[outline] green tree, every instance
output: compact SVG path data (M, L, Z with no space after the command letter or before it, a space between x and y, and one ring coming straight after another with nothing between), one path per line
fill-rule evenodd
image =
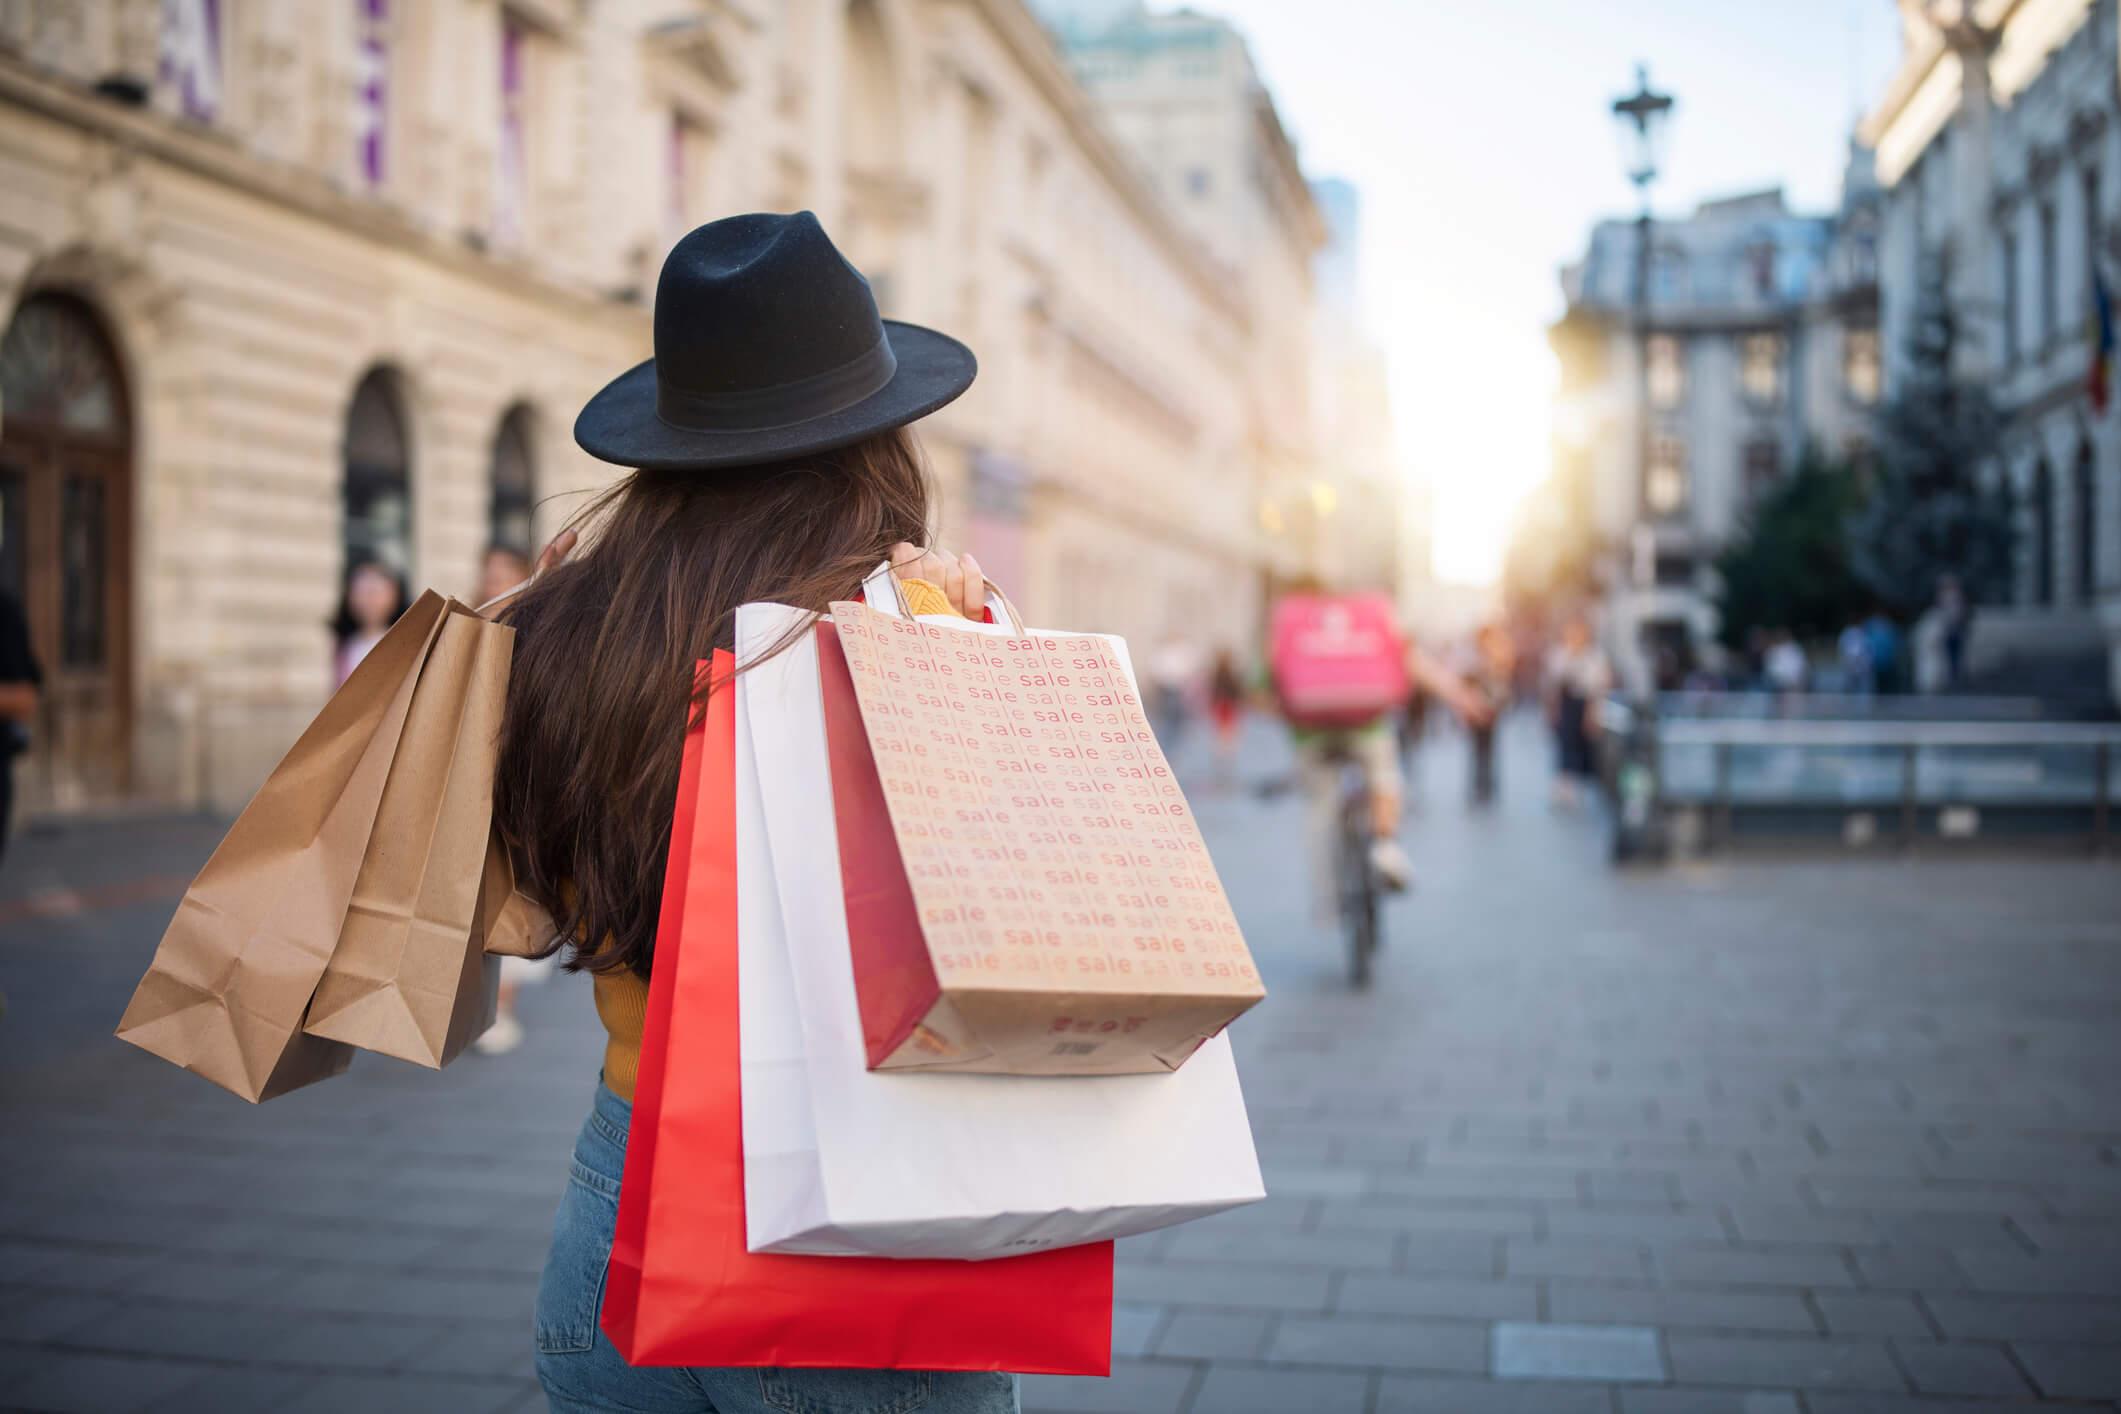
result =
M1971 602L1991 602L2006 596L2012 580L2013 506L2008 484L1995 472L2001 420L1984 387L1957 378L1952 363L1961 328L1945 294L1945 267L1932 261L1919 282L1906 372L1877 421L1877 454L1868 494L1849 526L1851 564L1858 579L1879 600L1904 617L1913 617L1933 602L1939 577L1955 574Z
M1860 615L1870 599L1850 564L1848 523L1862 496L1861 477L1852 467L1828 461L1809 448L1792 475L1776 484L1760 498L1717 560L1720 583L1717 599L1721 639L1729 648L1743 648L1754 629L1786 628L1801 637L1827 636Z

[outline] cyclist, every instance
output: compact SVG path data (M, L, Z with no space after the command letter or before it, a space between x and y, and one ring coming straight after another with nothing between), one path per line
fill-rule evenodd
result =
M1270 675L1295 747L1318 898L1322 911L1330 912L1334 895L1334 851L1342 768L1351 762L1362 769L1368 788L1371 869L1386 888L1401 892L1412 884L1412 865L1398 838L1404 792L1397 751L1396 714L1407 701L1410 678L1473 725L1486 722L1492 713L1484 696L1400 634L1390 597L1382 594L1330 595L1305 582L1280 599L1274 610Z

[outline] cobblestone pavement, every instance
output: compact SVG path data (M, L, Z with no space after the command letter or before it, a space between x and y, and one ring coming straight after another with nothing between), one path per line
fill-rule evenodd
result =
M1027 1380L1026 1408L1049 1414L1403 1414L1946 1411L2121 1402L2121 869L2077 859L1738 863L1619 875L1603 864L1595 821L1546 811L1538 743L1527 725L1508 740L1504 804L1486 815L1464 809L1458 744L1432 744L1409 837L1421 888L1391 909L1377 988L1349 995L1332 935L1309 922L1295 801L1248 788L1279 770L1279 743L1256 731L1242 788L1219 793L1196 771L1195 801L1275 995L1235 1030L1272 1198L1254 1209L1122 1245L1114 1380ZM367 1057L342 1078L253 1109L112 1039L108 1033L181 887L218 832L198 822L134 822L18 840L0 890L0 1406L40 1409L503 1411L544 1407L529 1374L527 1324L551 1211L594 1073L599 1036L582 983L565 978L527 995L528 1044L502 1061L471 1056L440 1075Z

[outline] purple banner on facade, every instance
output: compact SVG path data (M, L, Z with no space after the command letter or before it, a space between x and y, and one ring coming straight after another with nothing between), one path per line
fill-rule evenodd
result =
M500 78L500 130L498 136L494 230L497 239L505 244L523 239L526 186L524 126L522 107L524 30L514 18L504 17L501 32Z
M388 0L357 0L360 28L356 100L356 142L363 180L371 187L381 186L387 174L389 97Z
M218 115L222 94L221 31L219 21L220 0L162 0L162 14L159 77L164 87L175 94L179 109L186 117L210 122Z

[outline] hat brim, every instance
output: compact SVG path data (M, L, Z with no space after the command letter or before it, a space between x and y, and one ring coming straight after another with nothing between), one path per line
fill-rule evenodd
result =
M890 380L877 391L848 406L817 417L765 429L706 431L672 426L658 416L655 360L649 359L613 380L586 404L573 426L576 442L593 457L620 465L653 470L710 469L775 461L841 448L924 417L958 397L973 381L978 367L972 351L958 340L922 326L885 319L883 326L898 367Z

